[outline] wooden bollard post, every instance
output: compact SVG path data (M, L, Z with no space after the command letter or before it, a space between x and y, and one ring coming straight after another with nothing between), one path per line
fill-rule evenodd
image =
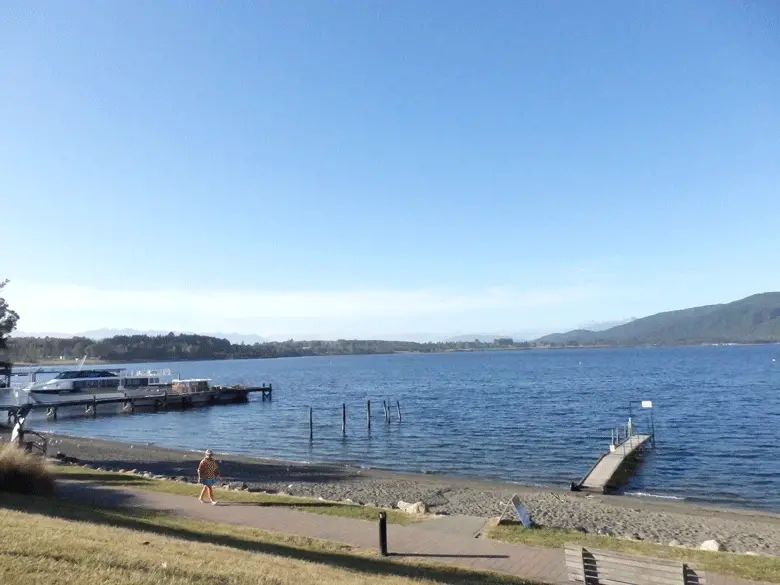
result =
M309 421L310 441L313 440L313 410L311 406L309 408Z
M385 512L379 512L379 542L380 554L383 556L388 556L387 537L387 517Z
M346 406L344 402L342 405L342 434L346 434Z
M398 421L399 423L402 422L402 418L400 406L400 403L397 399L396 404L397 405Z
M366 415L367 413L367 427L370 432L371 428L371 401L367 399Z

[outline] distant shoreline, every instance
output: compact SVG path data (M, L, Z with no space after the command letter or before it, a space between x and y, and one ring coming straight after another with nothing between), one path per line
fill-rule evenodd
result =
M214 361L238 361L309 357L332 357L386 355L421 355L459 353L481 353L515 351L593 350L606 349L631 349L717 347L734 347L780 345L780 341L763 341L761 342L709 342L671 345L663 344L590 345L564 345L525 347L503 347L481 348L445 349L438 351L417 351L411 350L378 352L318 354L314 355L284 355L253 357L222 357L218 356L184 359L180 358L170 359L165 357L133 360L110 360L99 358L88 358L84 365L137 364L162 362L166 363ZM51 358L33 362L13 362L15 368L27 368L47 366L72 366L81 364L81 359L72 359L62 360Z

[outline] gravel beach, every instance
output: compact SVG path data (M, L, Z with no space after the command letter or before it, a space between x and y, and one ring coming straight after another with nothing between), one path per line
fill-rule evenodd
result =
M462 514L496 518L513 493L517 493L536 523L543 527L572 529L668 544L675 542L685 546L698 547L703 541L715 539L728 551L780 555L780 514L749 510L712 508L683 502L624 496L589 496L561 490L522 487L512 484L436 475L427 475L368 470L335 465L286 463L217 453L225 482L245 482L250 489L272 491L337 501L351 500L357 503L393 508L400 499L409 502L423 501L432 512L440 514ZM138 470L166 476L193 479L201 452L163 448L150 444L130 444L94 439L50 435L49 455L59 452L83 462L114 470ZM0 440L8 441L6 430L0 436Z

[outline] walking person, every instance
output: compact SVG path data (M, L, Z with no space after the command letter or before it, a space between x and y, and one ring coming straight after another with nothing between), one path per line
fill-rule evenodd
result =
M214 460L212 450L208 449L205 453L204 457L200 462L197 469L198 478L198 482L203 485L199 498L202 503L206 503L203 498L205 494L208 494L211 504L215 505L219 502L214 499L213 487L220 474L218 463Z

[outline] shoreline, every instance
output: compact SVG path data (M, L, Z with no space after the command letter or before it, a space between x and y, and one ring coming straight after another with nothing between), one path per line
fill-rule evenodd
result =
M552 487L536 487L483 479L361 468L331 463L313 463L291 462L217 452L224 482L244 482L251 489L333 501L349 501L393 509L400 499L407 502L422 501L435 514L461 514L484 517L497 517L513 494L517 494L535 522L542 527L564 529L649 541L667 545L674 543L695 548L706 540L717 539L727 551L780 556L780 513L754 509L717 507L681 500L625 495L589 495ZM60 452L81 462L113 470L136 470L173 478L193 479L202 450L171 449L150 443L137 444L44 432L49 441L50 456ZM7 441L9 430L0 430L0 440Z
M585 492L574 492L560 483L525 483L499 477L481 476L420 469L396 469L378 466L358 465L354 463L330 459L297 460L249 455L238 452L218 451L225 459L245 460L272 465L278 465L307 468L316 467L343 470L364 476L370 475L407 478L430 482L463 484L480 489L493 490L499 488L516 492L546 492L569 495L577 497L600 498L622 505L623 500L644 502L649 506L656 504L666 507L683 506L687 508L697 508L725 513L733 512L739 514L763 514L780 517L780 509L756 506L744 503L709 500L705 497L666 495L662 493L617 490L607 495ZM78 439L82 441L92 441L117 446L129 446L132 440L106 439L96 436L59 433L55 431L39 430L42 435L59 439ZM155 442L147 442L134 446L164 451L188 453L200 453L208 447L197 449L162 445ZM10 428L0 423L0 443L4 433L10 433Z
M321 357L325 358L357 356L388 355L428 355L458 353L469 353L519 351L600 350L609 349L650 349L716 347L746 347L780 345L778 340L747 342L696 342L676 344L663 344L645 343L629 344L543 345L526 347L514 346L475 348L456 348L433 351L423 351L407 350L340 353L297 354L248 357L241 356L219 357L215 356L202 358L184 359L155 359L113 360L102 358L89 358L86 363L96 365L162 363L180 363L214 361L239 361ZM13 366L20 368L32 368L46 366L73 366L81 363L78 359L62 360L54 358L45 358L37 362L14 362ZM419 343L401 341L395 340L402 343ZM383 340L389 342L394 340Z

